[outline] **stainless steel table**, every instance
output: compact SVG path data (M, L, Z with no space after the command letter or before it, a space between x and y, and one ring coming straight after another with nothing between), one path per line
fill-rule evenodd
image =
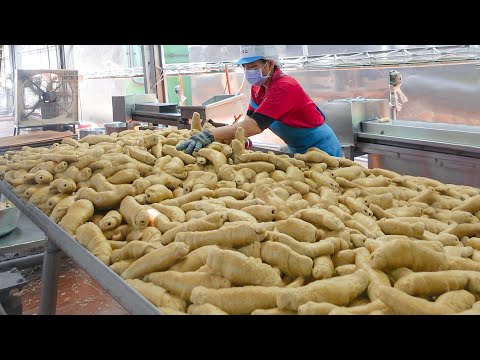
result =
M11 232L0 237L0 253L6 253L32 249L46 244L46 236L44 232L29 219L23 212L20 216L17 227Z

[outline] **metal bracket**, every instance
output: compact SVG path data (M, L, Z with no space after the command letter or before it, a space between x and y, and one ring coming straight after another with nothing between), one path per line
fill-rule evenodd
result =
M18 270L17 268L13 268L8 271L0 272L0 295L7 293L12 289L24 286L28 282Z

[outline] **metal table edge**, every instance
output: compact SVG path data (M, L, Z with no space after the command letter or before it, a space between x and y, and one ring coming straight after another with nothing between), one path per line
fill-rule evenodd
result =
M367 139L383 141L387 141L399 143L407 143L411 145L426 146L459 151L476 153L480 153L480 147L469 145L464 144L448 143L440 143L436 141L424 139L406 138L399 138L394 136L388 135L382 135L370 133L362 132L357 133L359 143L363 139Z
M164 314L126 282L118 275L100 261L89 251L82 246L71 236L34 205L20 198L16 195L12 186L4 181L0 181L0 191L16 205L19 209L22 212L46 234L49 240L53 241L55 245L70 257L86 272L93 278L123 307L132 315L162 315Z

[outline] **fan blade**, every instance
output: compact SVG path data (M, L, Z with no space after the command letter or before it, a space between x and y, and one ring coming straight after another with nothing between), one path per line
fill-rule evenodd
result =
M27 80L33 85L40 91L40 93L31 86L28 87L31 88L36 94L40 96L43 95L44 91L37 85L34 83L28 78L25 80Z
M66 83L60 82L58 86L52 91L55 92Z
M29 118L27 117L30 116L36 109L38 104L40 103L41 99L37 101L37 102L32 109L25 117L25 118Z
M51 73L46 73L45 76L42 77L46 80L47 84L45 87L46 89L46 91L52 91L50 90L52 87L52 78Z
M57 92L57 91L63 84L64 83L60 83L53 91L53 92Z

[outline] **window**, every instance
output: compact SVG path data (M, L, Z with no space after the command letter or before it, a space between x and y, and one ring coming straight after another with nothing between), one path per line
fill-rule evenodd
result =
M65 45L65 51L66 65L68 69L75 69L79 71L80 118L82 122L90 122L99 125L112 121L113 112L112 107L112 96L120 96L138 94L145 94L141 48L141 45Z
M38 69L57 69L57 50L56 45L14 45L15 53L15 61L17 69L33 70Z

